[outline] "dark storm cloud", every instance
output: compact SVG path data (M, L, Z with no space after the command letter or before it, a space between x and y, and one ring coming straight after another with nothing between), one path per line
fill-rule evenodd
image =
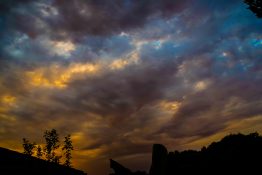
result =
M66 106L76 106L85 110L94 112L102 116L112 116L116 117L115 122L118 122L127 118L144 105L149 103L153 103L164 96L164 88L173 83L173 78L177 70L175 61L171 60L166 62L152 62L146 61L142 62L138 65L130 66L124 70L108 72L100 77L88 79L85 81L75 81L69 84L68 93L74 92L73 99L65 100L66 96L62 93L57 95L57 99L61 103L67 103ZM73 90L78 88L78 91Z
M160 1L144 1L146 0L138 1L123 0L113 1L94 1L90 0L88 1L78 0L66 1L62 0L46 1L35 1L26 0L22 1L2 1L0 5L2 16L1 22L9 32L15 30L25 33L31 38L49 31L52 31L53 36L56 37L60 34L64 32L70 36L74 36L79 39L87 34L92 35L105 35L130 29L136 27L143 26L150 16L154 14L159 14L164 16L168 16L171 14L180 12L185 2L181 3L182 2L168 0Z
M2 0L0 3L0 9L2 13L5 13L9 11L13 8L22 4L24 4L24 5L28 3L34 1L32 0Z
M77 112L82 115L86 110L103 116L107 116L111 117L110 121L112 125L120 121L124 123L130 115L144 106L166 98L181 100L182 96L188 93L191 89L186 87L183 83L183 79L176 79L175 74L179 65L172 61L178 56L180 56L180 61L184 59L196 59L194 55L211 54L211 57L215 57L213 50L214 47L221 46L221 52L223 51L226 44L233 47L242 43L231 43L230 39L225 38L218 43L211 44L212 48L209 44L208 40L213 41L222 35L218 29L221 23L227 16L226 15L221 18L213 18L214 13L209 15L213 16L208 20L203 22L201 26L195 27L190 24L188 28L181 26L182 34L185 31L192 34L193 38L178 46L174 46L177 41L164 41L158 49L154 47L159 43L145 44L140 51L142 60L146 60L137 68L124 69L121 73L117 72L113 72L98 78L84 81L82 80L74 81L69 84L69 90L65 92L71 94L71 87L74 95L70 96L64 96L64 92L53 92L56 100L64 106L68 106L69 110L55 106L50 108L45 115L52 116L60 111L65 111L65 113L73 113ZM102 49L105 54L115 49L113 56L121 55L121 51L127 50L128 52L131 48L129 40L124 37L113 37L104 39L91 39L86 43L91 49L93 53L99 53ZM204 64L201 63L197 70L195 68L197 63L193 63L184 75L190 81L195 82L202 78L213 78L209 77L217 71L221 74L231 72L232 67L228 68L224 64L218 64L220 61L210 59ZM194 101L189 104L185 103L181 110L181 120L185 120L191 114L203 110L210 111L210 101ZM36 111L41 111L46 108L49 104L41 104L31 109L25 106L26 114L22 109L21 114L22 118L33 116ZM90 7L103 9L111 4L109 2L102 4L90 1ZM203 41L206 31L213 31L216 29L212 38L207 38ZM79 8L83 5L83 1L78 1L81 5L77 5L76 1L71 1L72 9ZM59 2L55 3L62 3L60 7L62 11L69 7L67 1ZM175 95L170 96L166 96L166 89L170 89L173 86ZM124 48L117 49L120 47L111 47L117 43ZM179 89L184 89L179 95L175 90L179 92ZM153 11L151 5L148 14ZM194 31L186 31L190 28L195 29ZM205 67L212 68L206 72ZM20 115L19 109L15 114ZM33 53L29 49L26 53ZM239 73L237 67L235 73ZM206 26L211 23L215 25ZM195 11L200 10L195 7ZM257 57L256 53L253 57ZM193 82L189 85L193 86ZM35 118L39 118L36 114ZM204 18L201 15L200 19ZM234 62L239 64L239 61ZM231 19L227 22L230 23ZM231 47L225 47L228 49ZM175 84L177 81L179 84Z
M262 89L261 78L257 78L252 71L244 74L238 75L234 74L223 78L215 76L213 78L209 77L208 78L213 81L208 88L202 91L189 94L187 92L186 98L182 102L182 104L177 112L174 116L173 120L165 126L163 128L160 132L165 132L174 138L193 136L200 136L205 137L221 131L226 128L229 121L252 117L260 115L262 111L261 109L262 105L261 100Z
M100 161L109 157L130 160L130 157L151 152L151 145L156 142L165 144L174 149L186 149L190 142L195 149L193 141L225 132L234 122L261 117L262 71L261 66L262 44L261 31L262 21L255 18L242 1L210 1L206 0L194 1L149 0L117 1L52 0L48 1L12 1L1 1L1 21L0 66L0 121L1 145L12 139L18 145L17 141L25 136L42 137L40 131L54 127L62 134L71 133L78 152L77 161L84 158ZM232 132L238 132L251 127L245 124ZM88 71L92 64L94 71ZM35 126L40 129L36 134Z
M56 0L53 5L58 9L59 16L57 21L51 21L51 23L57 31L64 31L70 34L71 33L78 35L79 34L104 35L127 30L131 29L135 27L143 26L150 16L155 14L159 14L164 16L168 16L174 13L177 13L183 10L183 5L188 1L183 1L183 3L176 1L167 0L161 1L152 1L138 0L132 1L128 0L106 1L100 1L102 0L95 1L89 0L91 1L66 1Z
M30 0L20 0L22 1L14 0L4 0L0 2L0 13L1 15L0 20L1 18L0 23L1 27L0 32L1 38L5 35L11 35L15 33L15 31L20 31L20 32L28 34L30 36L34 37L36 33L38 33L36 28L33 27L34 25L35 18L34 18L33 14L28 13L27 10L29 10L30 4L34 1Z

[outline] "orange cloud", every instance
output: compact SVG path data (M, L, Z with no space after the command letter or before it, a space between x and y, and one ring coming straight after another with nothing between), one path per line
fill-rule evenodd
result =
M60 89L63 88L67 87L67 83L68 83L74 78L78 76L86 76L91 74L95 74L98 70L99 69L99 65L92 64L88 63L83 64L79 63L75 63L66 68L60 67L62 66L55 65L50 68L42 68L35 70L27 72L26 71L26 75L29 79L30 84L37 87L56 88ZM49 76L46 75L48 74Z

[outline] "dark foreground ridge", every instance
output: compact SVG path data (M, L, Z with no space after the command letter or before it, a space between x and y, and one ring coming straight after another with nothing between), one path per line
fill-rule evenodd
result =
M87 174L82 171L78 170L61 165L54 163L48 162L44 160L40 159L30 156L13 151L4 148L0 148L0 174L3 175L85 175Z
M256 133L252 133L248 135L239 134L229 135L223 138L221 141L213 143L207 147L203 147L200 151L189 150L181 152L176 151L174 152L168 152L166 148L163 145L157 144L153 145L152 162L151 167L148 175L172 175L197 174L203 175L230 174L250 174L254 175L258 174L262 174L261 164L262 160L262 137ZM118 163L110 159L110 165L115 173L111 175L120 175L147 174L144 172L132 172Z

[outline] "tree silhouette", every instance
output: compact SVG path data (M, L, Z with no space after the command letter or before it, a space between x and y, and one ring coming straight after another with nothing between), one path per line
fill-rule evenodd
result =
M60 164L60 159L63 157L58 155L53 154L54 156L52 160L52 162L59 164Z
M50 131L46 130L43 137L45 138L46 144L44 149L46 158L46 160L52 162L59 163L61 156L57 156L55 151L60 147L59 142L59 136L56 130L54 129L53 129Z
M71 152L73 149L72 141L71 140L71 136L69 135L68 134L65 138L64 142L64 146L63 146L62 150L65 150L65 153L64 154L66 159L64 165L70 167L71 167L71 160L72 156Z
M32 156L34 153L33 149L34 150L36 147L36 151L35 156L40 159L44 156L44 159L48 161L49 162L53 162L59 164L62 157L62 155L57 155L58 152L62 152L64 151L65 160L64 165L68 167L72 167L71 166L72 153L73 147L71 139L71 135L67 135L64 140L64 143L62 149L58 149L60 148L59 140L59 136L56 130L52 129L53 130L47 130L45 131L43 136L45 140L46 144L43 148L41 145L36 145L36 143L31 143L25 138L23 138L23 142L24 154L26 154Z
M262 18L262 0L244 0L245 3L249 5L248 9L249 9L254 13L255 13L258 18Z
M41 158L43 154L42 149L42 148L39 144L37 147L37 153L36 154L37 158Z
M28 140L25 138L23 138L23 142L24 154L26 154L32 156L34 152L33 151L34 147L35 149L36 144L34 143L30 143L29 140Z

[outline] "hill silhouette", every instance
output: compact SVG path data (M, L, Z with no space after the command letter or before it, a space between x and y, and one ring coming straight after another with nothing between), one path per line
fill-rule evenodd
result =
M228 135L218 142L214 142L206 148L207 147L203 147L200 151L189 150L180 152L177 151L173 152L168 152L166 148L162 145L158 144L153 145L152 162L150 170L148 175L172 175L195 174L207 175L230 174L250 174L254 175L262 173L261 167L262 157L262 137L255 133L248 134L250 135L236 134ZM137 172L133 173L129 170L118 163L111 160L110 162L111 168L115 171L114 175L126 175L137 174ZM145 174L145 172L141 172L139 173Z
M191 150L181 151L183 152L174 151L168 152L164 145L158 144L153 144L152 161L151 167L148 175L170 175L195 174L209 175L228 174L253 174L251 175L261 174L262 150L262 137L257 133L252 133L247 135L239 134L232 134L225 137L218 142L214 142L207 147L203 147L200 151ZM23 154L3 148L0 148L0 174L7 175L73 175L86 175L83 171L78 170L54 163ZM146 172L140 171L133 172L110 158L110 166L114 171L113 175L146 175Z
M44 160L38 158L23 154L3 148L0 148L0 174L3 175L85 175L87 174L82 171L78 170L54 163L48 162Z

